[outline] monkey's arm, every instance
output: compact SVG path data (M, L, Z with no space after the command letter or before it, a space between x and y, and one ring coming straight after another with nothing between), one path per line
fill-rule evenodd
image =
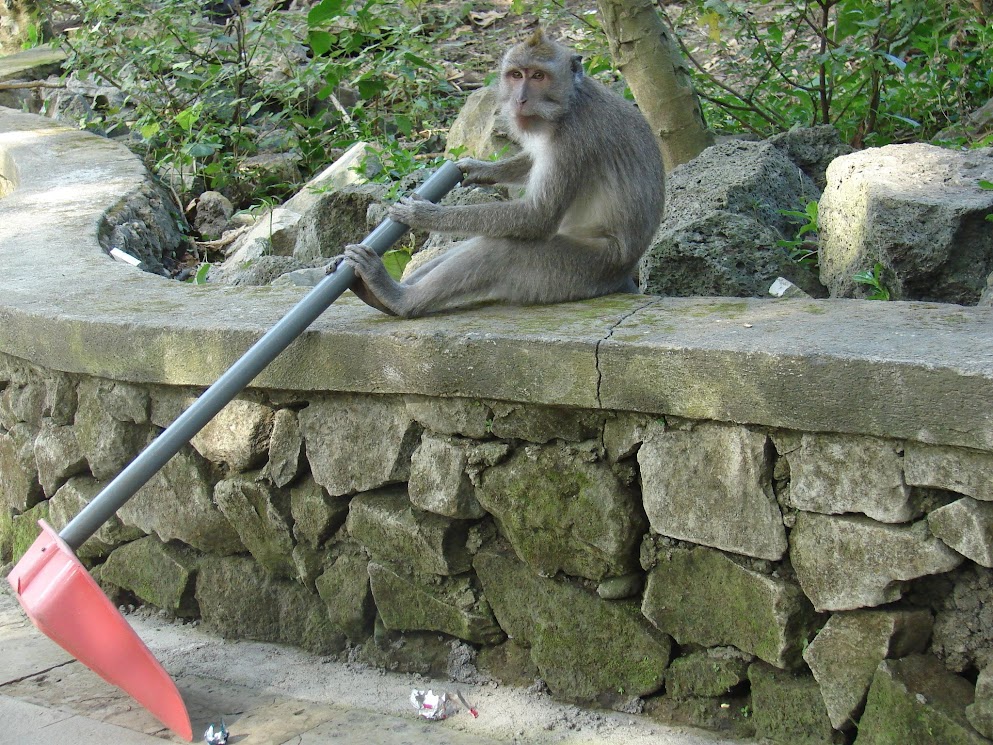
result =
M403 198L389 209L389 217L412 227L432 231L499 238L514 238L522 240L537 240L554 235L580 186L579 181L584 172L577 168L569 179L567 172L559 179L545 179L528 190L524 197L505 202L470 205L444 206L410 198Z
M509 158L498 161L482 161L470 158L460 159L456 164L464 174L462 185L522 184L526 181L533 165L533 160L527 152L522 152Z
M389 209L389 217L411 227L430 231L499 238L515 238L523 240L535 240L552 236L556 233L565 211L565 205L560 206L540 202L526 197L512 201L474 205L440 206L428 202L405 198L398 202Z

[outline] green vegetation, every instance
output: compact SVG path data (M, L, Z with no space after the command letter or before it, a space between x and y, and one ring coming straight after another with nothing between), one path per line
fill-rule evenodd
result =
M798 226L794 239L778 241L778 245L787 251L791 260L816 271L818 264L818 245L817 241L818 219L818 202L809 202L803 211L784 210L780 213L792 219Z
M80 124L126 138L154 169L170 178L183 200L206 189L222 190L240 209L263 199L281 200L355 140L371 141L377 154L363 165L369 179L392 183L435 160L443 149L444 135L470 88L490 81L502 48L535 18L564 34L583 55L587 73L619 86L594 3L569 0L512 3L509 8L406 0L321 0L307 12L283 12L283 0L241 6L233 0L171 0L167 3L142 4L127 0L71 1L80 21L58 40L70 54L67 69L79 78L118 89L122 94L104 96ZM831 123L856 147L930 138L982 105L993 93L993 26L966 0L776 0L764 3L723 0L692 0L666 10L686 56L710 126L721 132L769 135L797 125ZM786 247L801 264L816 261L805 234L816 222L807 211L796 241ZM53 0L39 0L39 28L52 28ZM280 169L265 161L273 153L290 154ZM468 70L473 80L467 87L457 84Z
M881 263L876 262L872 269L861 271L853 275L853 278L856 283L869 286L874 291L866 298L872 300L890 300L890 292L888 288L884 283L883 275L884 269Z
M715 0L689 2L674 23L678 29L695 24L706 31L708 43L694 50L684 44L710 124L717 129L744 130L766 136L796 125L834 124L845 139L857 147L927 139L985 103L993 92L993 28L971 4L957 1L907 0L815 0L808 2L777 0L761 4Z
M277 12L280 2L242 7L235 3L204 4L198 0L172 0L166 4L136 4L128 0L98 0L81 5L79 29L61 40L69 52L68 70L89 81L118 88L124 96L94 112L81 126L99 126L112 135L130 135L130 142L159 173L170 173L188 194L208 189L222 190L242 207L260 199L284 199L318 168L328 164L341 148L363 138L376 144L382 156L367 168L391 181L419 167L412 153L440 149L440 134L460 102L432 45L452 24L419 25L389 0L323 0L306 15ZM287 168L275 169L252 157L274 152L295 154Z

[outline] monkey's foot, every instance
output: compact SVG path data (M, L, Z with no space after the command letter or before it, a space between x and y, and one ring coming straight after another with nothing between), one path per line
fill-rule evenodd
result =
M340 260L354 269L357 278L351 289L361 300L383 312L393 315L399 314L389 306L384 298L396 294L397 284L390 276L381 259L372 249L362 244L351 244L346 246Z

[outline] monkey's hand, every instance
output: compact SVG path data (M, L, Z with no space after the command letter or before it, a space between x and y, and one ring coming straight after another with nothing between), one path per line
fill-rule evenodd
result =
M433 219L443 208L421 198L404 197L388 209L388 216L392 219L413 228L423 228L430 229L433 225Z
M344 258L343 255L337 255L339 256L332 257L331 261L324 267L326 276L327 275L333 274L339 267L343 262Z
M493 168L493 163L470 158L464 158L457 161L456 165L463 173L462 185L467 186L476 184L483 185L495 184L492 174Z

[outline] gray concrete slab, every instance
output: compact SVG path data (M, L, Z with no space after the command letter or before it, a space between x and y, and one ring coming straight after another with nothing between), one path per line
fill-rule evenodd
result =
M3 722L0 741L18 745L54 745L58 743L77 745L162 745L162 739L138 733L126 728L24 701L0 693L0 722Z

